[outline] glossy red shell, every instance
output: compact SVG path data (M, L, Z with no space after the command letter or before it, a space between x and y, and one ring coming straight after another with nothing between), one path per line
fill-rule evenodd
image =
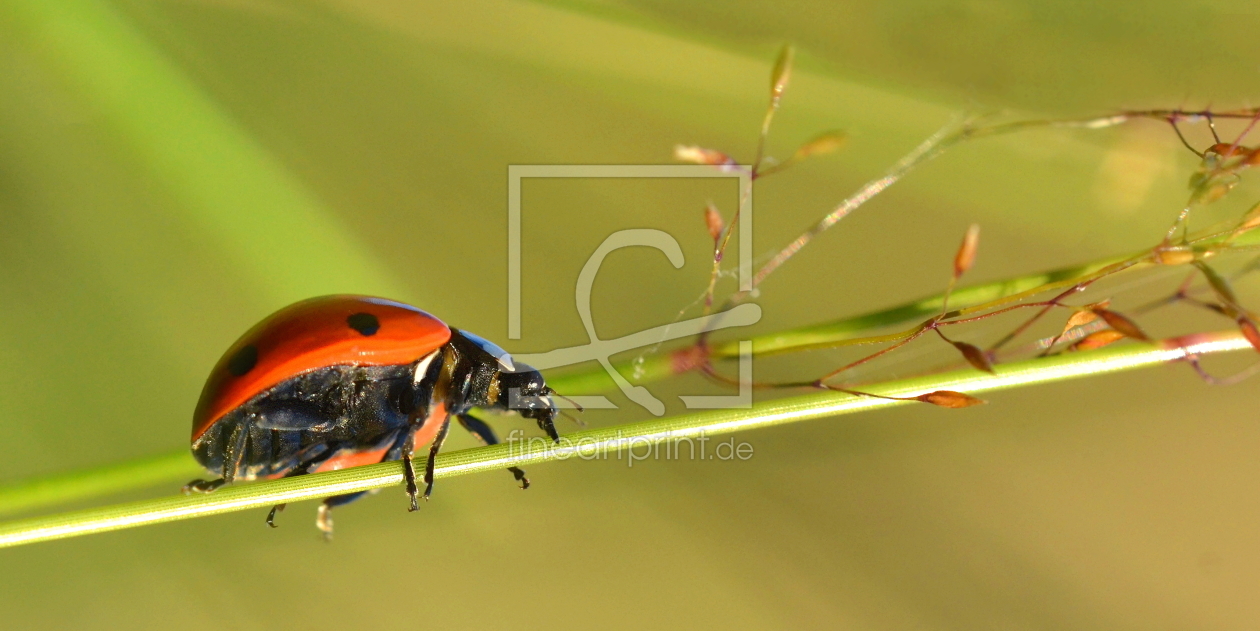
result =
M402 303L366 296L336 295L310 299L289 306L271 315L251 329L232 345L216 365L206 383L194 413L192 435L193 442L223 416L260 393L300 373L333 365L383 366L411 363L446 344L451 336L450 330L442 321L419 309ZM368 334L352 326L350 319L361 314L375 316L375 330ZM254 359L242 362L242 357Z

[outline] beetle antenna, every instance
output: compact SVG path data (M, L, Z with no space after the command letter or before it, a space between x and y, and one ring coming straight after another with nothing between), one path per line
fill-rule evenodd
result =
M583 428L587 427L587 425L584 421L577 417L568 413L563 410L558 410L559 414L567 418L572 421L576 425Z
M572 399L556 392L555 390L548 387L546 391L547 395L561 398L568 402L579 412L583 412L585 408ZM584 428L588 425L579 418L566 412L562 409L556 409L559 414L569 419L577 425Z
M584 412L584 407L572 399L558 393L554 389L548 388L546 393L550 396L554 396L558 397L567 401L579 412Z

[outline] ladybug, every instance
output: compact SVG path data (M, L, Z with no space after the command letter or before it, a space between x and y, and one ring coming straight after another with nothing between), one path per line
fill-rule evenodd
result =
M433 489L434 458L443 445L452 417L485 445L500 442L491 428L469 410L514 411L532 420L556 442L554 393L536 369L514 362L506 351L479 336L453 328L417 307L385 299L354 295L335 295L309 299L284 308L261 321L233 344L214 367L204 387L192 419L191 450L197 461L217 479L191 481L184 493L209 492L234 480L271 479L402 459L411 511L418 510L419 489L412 459L415 448L429 443L429 455L423 476L425 500ZM366 491L328 497L318 509L317 527L330 539L332 531L331 509L365 496ZM523 489L530 485L523 470L508 467ZM270 526L283 504L273 507L266 520Z

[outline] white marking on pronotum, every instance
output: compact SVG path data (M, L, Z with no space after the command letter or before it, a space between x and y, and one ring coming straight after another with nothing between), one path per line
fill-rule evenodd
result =
M427 355L418 362L413 377L413 383L420 383L424 378L431 364L439 354L440 349L434 351Z

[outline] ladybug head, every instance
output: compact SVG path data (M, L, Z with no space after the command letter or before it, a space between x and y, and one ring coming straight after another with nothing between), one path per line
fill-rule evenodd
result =
M552 397L554 391L548 387L539 371L525 364L516 364L513 371L502 371L499 375L499 384L500 400L496 403L504 408L516 412L526 418L534 419L542 430L555 441L559 443L559 437L554 425L554 419L558 412Z

